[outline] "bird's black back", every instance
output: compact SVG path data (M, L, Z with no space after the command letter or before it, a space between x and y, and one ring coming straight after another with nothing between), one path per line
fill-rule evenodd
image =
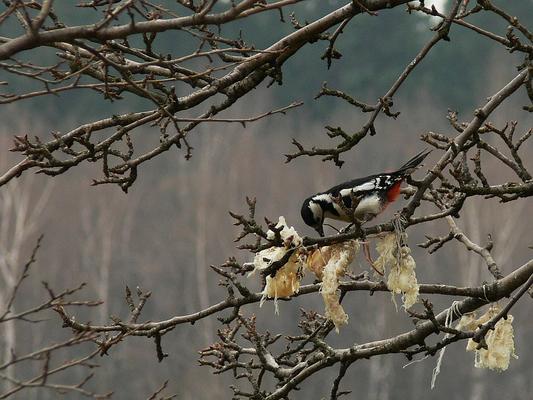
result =
M374 179L378 178L384 174L375 174L364 177L354 179L337 185L323 192L318 194L324 194L326 193L331 194L335 197L339 195L341 190L346 189L354 188ZM393 175L394 173L389 174ZM373 190L375 189L370 189ZM360 191L363 192L365 191Z
M393 172L387 173L376 174L354 179L337 185L325 191L317 194L323 194L327 193L337 197L342 189L355 188L373 180L375 180L375 187L364 190L357 190L357 193L362 193L374 190L386 190L399 180L401 180L412 173L415 169L427 156L431 151L424 150L413 157L409 160L397 170Z

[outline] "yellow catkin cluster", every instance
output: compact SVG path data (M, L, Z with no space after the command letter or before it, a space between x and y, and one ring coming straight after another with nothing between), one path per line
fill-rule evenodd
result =
M277 223L275 227L279 230L281 227L280 235L283 241L286 248L297 247L302 244L302 240L293 226L289 227L286 222L284 217L280 216ZM270 241L275 238L275 233L270 229L267 233L267 237Z
M359 243L354 240L346 242L323 247L314 251L307 259L306 267L314 273L322 282L321 292L325 306L325 316L333 322L338 333L339 327L348 323L348 316L345 312L339 301L340 297L338 291L340 277L344 276L350 264L359 250Z
M477 349L478 345L474 340L470 339L467 344L466 351L475 351L475 367L495 370L501 372L507 370L509 366L511 357L518 358L515 353L514 338L514 330L512 325L513 319L513 315L508 315L506 319L500 319L495 325L495 330L489 330L485 336L485 341L487 345L487 349ZM500 311L499 305L492 305L489 310L478 319L473 312L463 316L457 325L457 329L468 330L472 331L476 329L481 325L486 323Z
M457 323L455 328L458 330L463 330L472 331L478 328L478 320L477 316L475 312L469 312L471 313L467 313L463 314L461 318L458 323Z
M263 294L270 298L288 297L298 292L300 285L300 281L301 273L300 275L301 265L295 252L283 267L279 269L274 277L268 276L267 275L265 288Z
M298 251L295 251L284 266L279 269L274 277L268 276L266 279L266 284L262 294L261 306L267 297L276 299L283 297L289 297L298 292L300 284L302 265L298 255ZM273 247L263 250L256 254L253 261L254 269L250 275L257 271L261 271L267 268L274 262L281 260L288 251L296 249L301 245L302 240L294 228L287 225L284 217L280 215L276 228L281 228L280 235L283 241L283 247ZM269 230L266 235L270 239L274 239L275 235L273 231ZM277 301L275 301L275 312L279 312Z
M331 256L334 246L325 246L312 251L308 256L305 265L306 269L314 273L318 280L322 281L324 268Z
M387 287L394 294L401 294L404 307L408 309L418 301L419 287L415 272L416 264L411 254L410 248L404 245L398 248L398 240L395 233L390 233L379 239L376 248L379 255L378 259L374 263L374 267L384 274L388 266L390 268L387 280Z
M288 250L282 247L272 247L261 251L256 254L253 261L254 266L254 270L249 274L251 275L258 271L260 272L268 267L272 263L280 260Z
M394 294L402 294L402 299L404 307L408 309L418 301L419 287L415 272L416 264L410 253L410 249L405 246L401 248L400 253L399 262L396 262L392 267L388 276L387 283L387 287Z
M396 261L397 239L395 234L387 234L377 240L376 249L378 253L378 258L374 262L374 266L377 271L384 275L385 273L385 268L388 266L392 266Z

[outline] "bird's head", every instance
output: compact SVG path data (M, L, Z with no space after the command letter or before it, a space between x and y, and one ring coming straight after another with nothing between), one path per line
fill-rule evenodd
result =
M319 234L322 238L324 236L323 225L324 216L322 206L321 208L319 204L312 200L312 196L304 201L301 210L301 214L302 218L306 224L314 228Z

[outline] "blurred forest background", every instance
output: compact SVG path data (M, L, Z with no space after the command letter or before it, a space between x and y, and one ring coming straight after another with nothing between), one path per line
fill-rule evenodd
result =
M281 215L302 234L313 234L298 215L303 198L347 179L394 168L426 146L418 138L424 131L451 132L446 116L448 108L459 112L459 119L470 119L475 108L516 74L516 65L503 56L504 49L458 26L452 26L451 43L440 42L395 96L395 110L402 112L397 120L381 118L377 123L378 136L364 141L345 157L347 163L340 169L317 158L300 158L288 164L283 163L293 137L306 144L325 142L324 125L349 127L362 125L363 117L341 101L331 98L314 99L324 81L366 102L380 97L433 33L428 29L436 23L431 18L407 13L403 7L381 12L379 19L364 14L346 28L336 45L344 56L329 68L321 57L328 43L319 42L305 47L284 65L284 85L258 89L224 115L243 118L287 105L293 101L303 101L305 106L246 125L221 123L200 126L192 137L193 158L187 162L181 153L169 151L143 167L138 180L127 195L116 186L89 186L101 172L87 164L55 178L25 174L0 192L0 249L4 262L22 266L40 234L45 234L36 265L14 306L21 309L37 303L47 295L39 282L46 281L56 290L88 282L79 298L104 300L104 304L84 317L93 322L107 322L110 315L127 315L123 288L139 286L154 293L143 312L143 320L156 320L200 310L226 295L208 265L222 263L233 254L240 262L249 260L251 254L234 249L233 239L237 232L227 211L246 212L245 195L258 197L257 213L275 220ZM435 390L429 391L430 376L437 359L432 357L404 368L407 361L401 356L377 357L356 363L349 371L343 388L355 392L347 397L373 400L414 399L530 399L533 395L533 351L528 345L532 336L531 299L526 298L514 309L517 356L506 373L474 369L473 354L465 352L463 343L448 348ZM100 357L90 387L102 392L115 391L116 399L145 398L166 380L179 399L231 398L231 376L214 376L208 368L197 366L197 351L213 342L218 323L214 317L191 326L180 326L164 338L164 349L170 355L159 364L151 341L133 338L111 350L112 357ZM68 92L60 96L39 98L0 107L0 165L3 172L17 159L7 152L14 133L50 137L51 130L62 131L111 109L120 112L141 110L144 104L135 97L119 103L105 102L96 94ZM474 241L483 242L490 233L495 243L493 254L500 265L517 265L531 257L531 233L533 206L526 198L505 206L494 201L477 208L475 200L468 203L458 224ZM331 337L333 344L343 346L397 334L411 327L402 310L396 311L389 294L356 292L344 302L351 321L339 334ZM467 253L452 242L433 257L420 248L414 252L419 282L469 285L491 279L477 255ZM259 325L286 334L294 334L300 307L323 312L322 298L307 298L280 303L280 316L274 315L273 303L247 310L257 312ZM244 39L259 45L272 42L293 29L289 22L282 24L276 11L230 24L225 29L242 30ZM57 315L50 313L48 320L32 325L16 326L16 351L22 353L68 336ZM498 126L519 118L521 133L532 126L533 118L520 109L526 102L524 93L517 93L489 119ZM305 383L296 397L316 399L326 396L336 371L326 370ZM345 2L329 0L300 3L292 8L300 21L319 10L330 10ZM508 0L505 8L526 23L533 21L532 0ZM445 226L434 224L432 233L423 231L418 225L409 231L411 247L423 240L424 234L448 232ZM55 392L26 391L20 399L54 399ZM494 31L505 32L506 25L496 19L479 21ZM190 46L174 33L167 33L168 47ZM71 7L71 22L85 21L84 11ZM506 181L506 170L492 169L487 168L496 181ZM525 143L523 160L533 160L533 145ZM352 265L356 273L369 268L362 258ZM145 128L144 136L158 135L158 130ZM19 376L30 375L30 370L18 370ZM390 218L399 205L380 219ZM436 308L446 306L434 297ZM82 376L71 376L62 380L79 380Z

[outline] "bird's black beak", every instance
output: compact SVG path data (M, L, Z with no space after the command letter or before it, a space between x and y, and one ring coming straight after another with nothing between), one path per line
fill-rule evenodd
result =
M315 228L321 237L324 237L324 233L323 226L321 225L317 227L315 227Z

